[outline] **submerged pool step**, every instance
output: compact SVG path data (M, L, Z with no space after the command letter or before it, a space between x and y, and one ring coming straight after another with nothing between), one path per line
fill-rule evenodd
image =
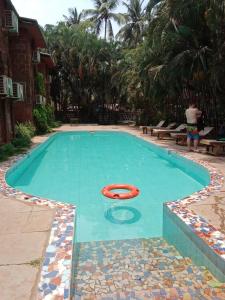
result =
M124 299L122 298L110 298L110 294L118 293L136 293L140 292L153 293L153 291L169 289L183 289L184 292L186 288L195 290L202 289L211 289L208 283L215 280L211 274L203 267L198 267L192 264L191 259L182 257L173 246L168 245L162 238L155 239L139 239L116 241L93 242L87 243L77 243L75 251L76 258L73 282L73 286L75 295L74 299L105 299L100 297L108 295L107 300L112 299Z
M204 289L199 289L187 287L185 288L171 288L157 289L149 291L143 291L121 292L117 292L110 294L102 295L90 294L87 296L76 296L75 300L168 300L166 299L173 300L185 300L183 299L192 300L225 300L225 293L223 290L210 288Z
M150 256L154 257L159 257L164 256L181 258L179 252L172 246L167 244L166 241L161 238L157 239L154 238L150 239L133 239L127 240L109 241L105 241L85 243L78 243L76 247L76 251L81 259L88 259L96 258L101 259L107 257L110 252L110 256L115 255L118 257L118 255L125 257L129 255L141 255L142 258L146 257L149 258Z

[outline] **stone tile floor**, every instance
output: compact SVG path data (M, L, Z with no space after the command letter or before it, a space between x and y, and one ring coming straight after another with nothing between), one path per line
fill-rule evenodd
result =
M225 285L220 283L203 267L193 265L190 259L182 257L173 246L168 245L164 239L160 238L153 238L149 239L139 239L115 241L92 242L86 243L77 243L75 250L76 260L75 262L73 284L74 294L74 299L90 300L95 299L129 299L187 299L210 299L214 300L221 299L225 299Z
M32 300L36 299L37 290L37 286L39 279L39 274L42 264L42 260L48 241L52 222L54 215L54 210L46 207L40 207L35 205L24 203L8 197L0 193L0 277L0 300Z

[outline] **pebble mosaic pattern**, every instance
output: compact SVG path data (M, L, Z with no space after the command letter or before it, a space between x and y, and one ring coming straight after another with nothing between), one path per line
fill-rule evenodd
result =
M74 276L74 299L108 299L202 299L219 299L225 299L225 286L217 282L218 288L209 286L216 283L215 278L207 271L205 267L198 267L192 264L190 258L182 258L173 246L169 246L163 238L153 238L151 239L139 239L116 241L112 241L81 243L76 244L76 259L77 259ZM178 294L180 296L175 298ZM182 296L186 297L180 298Z
M192 204L205 199L214 193L219 191L221 189L224 179L222 175L220 174L213 168L207 164L201 161L195 160L195 162L199 163L208 169L210 173L211 179L210 185L200 191L195 193L188 197L180 201L175 201L164 204L175 214L199 237L205 241L207 245L213 249L224 261L225 258L225 235L219 231L213 226L207 222L204 218L197 215L192 211L188 210L188 205ZM183 156L189 158L188 154Z
M41 278L39 286L39 299L47 300L54 299L62 300L63 299L69 299L70 295L70 284L72 265L72 255L74 228L75 212L74 206L48 200L26 194L8 186L5 180L5 174L12 165L26 155L18 155L5 162L0 164L0 191L9 196L13 196L20 200L34 203L38 205L46 205L57 210L53 224L49 244L46 251L44 263L41 274ZM211 181L210 185L201 191L190 196L180 201L166 203L167 207L174 213L216 252L223 259L225 259L225 236L215 228L209 224L205 219L188 210L188 205L197 202L206 198L212 194L220 190L223 182L223 177L207 164L182 153L178 153L204 166L209 170L211 177ZM183 297L186 293L183 289L180 292L178 288L171 288L167 289L163 288L162 290L157 290L145 292L135 291L133 294L121 292L116 296L108 296L100 299L130 299L162 299L161 293L169 299L192 299L188 290L187 295ZM211 294L206 299L222 299L220 298L212 298ZM177 292L180 296L180 298L173 297ZM177 152L172 149L167 149L172 152ZM90 299L99 299L97 298L87 298Z
M164 203L169 209L172 212L177 216L200 238L217 254L224 260L225 258L225 235L218 230L213 226L204 218L196 214L187 207L190 205L199 202L220 191L224 181L224 176L209 164L191 156L180 151L175 150L165 145L159 145L155 140L149 140L142 136L144 140L160 146L167 150L169 154L170 153L175 153L195 162L204 167L209 171L210 175L210 184L202 190L191 195L179 201L175 201ZM138 137L139 135L134 132L133 134Z

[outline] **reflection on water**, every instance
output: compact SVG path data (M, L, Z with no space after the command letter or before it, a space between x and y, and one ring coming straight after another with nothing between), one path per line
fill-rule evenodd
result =
M126 206L114 206L110 208L105 212L105 218L109 221L115 224L131 224L137 222L141 217L141 213L136 209L132 207Z

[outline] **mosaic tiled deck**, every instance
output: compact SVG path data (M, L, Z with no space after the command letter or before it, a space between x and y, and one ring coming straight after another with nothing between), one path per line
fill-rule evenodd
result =
M217 282L205 267L198 267L192 264L190 259L184 258L178 253L174 247L170 246L161 238L154 238L150 239L141 239L114 241L79 243L77 244L75 254L77 260L74 275L74 299L144 299L225 299L225 286ZM218 288L212 288L217 284Z
M203 268L199 268L191 265L187 259L177 258L173 257L174 249L168 255L164 253L165 258L161 257L159 248L163 246L156 246L157 252L156 256L151 261L151 256L142 251L141 254L136 252L130 253L129 263L123 265L121 262L121 273L118 275L121 279L118 286L114 285L115 289L111 288L105 289L105 295L97 296L98 289L95 289L93 296L93 287L94 281L88 292L87 298L80 296L82 284L82 280L86 280L91 276L95 276L90 274L82 275L78 269L78 279L81 274L79 285L76 290L76 299L182 299L225 299L224 291L222 286L215 288L215 283L211 276ZM5 181L5 175L8 169L17 161L24 156L19 155L0 165L0 190L7 195L13 196L20 200L26 201L30 201L38 205L46 205L57 208L55 219L53 223L49 245L46 251L39 287L39 299L47 300L54 299L61 300L70 298L70 285L72 262L72 254L75 214L75 207L25 194L8 186ZM181 201L167 203L166 205L170 211L174 214L185 224L202 240L209 246L223 263L225 259L225 236L210 224L203 218L198 216L188 209L189 203L195 203L206 198L210 195L220 190L224 178L214 169L207 164L192 158L187 155L185 156L204 166L209 170L211 177L211 182L210 186L197 193ZM114 270L115 266L110 265L103 270L102 265L98 272L94 273L100 289L104 286L110 286L105 283L112 278L106 278L104 272L108 272L108 268ZM128 275L122 271L123 267L132 265L131 271L136 275L131 278L133 291L123 290L124 287L129 285ZM94 266L91 262L87 265L87 255L82 256L81 252L79 269L86 268L84 272L94 271ZM196 276L188 283L186 287L179 285L184 281L187 274L192 274L194 269L197 274L197 283L204 287L204 295L200 289L200 285L195 286ZM137 259L140 265L146 264L146 258L150 260L148 273L142 274L138 274L137 264L135 264L132 255ZM168 263L173 258L174 262L173 267L179 266L178 269L185 266L185 269L179 271L178 278L168 267ZM151 289L142 290L144 278L149 282ZM139 131L123 130L138 136L139 136ZM127 250L123 253L119 251L118 256L122 261L124 258L124 254ZM162 262L157 265L156 261L159 255ZM170 283L172 278L177 281L178 285ZM160 276L162 281L161 286L157 280ZM102 257L104 257L104 250L100 250ZM92 256L97 260L96 254L92 253ZM85 245L80 245L86 252ZM140 256L144 255L143 264ZM210 287L211 279L214 284ZM151 280L147 279L152 275ZM111 258L106 257L106 261ZM172 148L167 150L174 151ZM101 246L105 247L104 242ZM178 262L182 261L181 266ZM161 239L160 242L165 243ZM164 268L164 271L159 268Z

